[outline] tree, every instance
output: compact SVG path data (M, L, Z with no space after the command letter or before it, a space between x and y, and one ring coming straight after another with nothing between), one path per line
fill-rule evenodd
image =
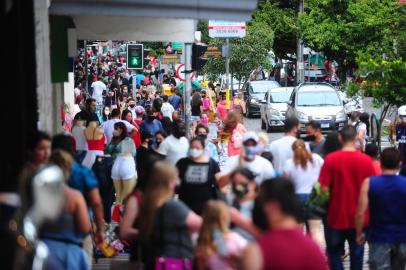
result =
M254 12L253 17L256 20L265 23L268 29L274 32L274 41L272 49L278 59L288 59L293 61L297 60L292 55L296 55L297 45L297 38L299 29L298 22L298 14L299 0L286 0L282 1L276 0L264 0L259 3L258 9Z
M396 17L397 11L397 3L392 0L306 0L305 13L300 16L300 31L302 39L309 47L317 51L323 51L326 56L337 61L342 71L341 78L345 79L345 71L357 67L356 59L359 52L369 50L385 52L391 45L392 39L387 37L393 34L393 26L399 21Z
M238 39L232 39L230 42L231 57L230 58L230 71L237 80L242 81L248 78L248 77L253 70L259 67L269 68L270 64L268 52L272 49L274 35L263 22L254 20L247 25L247 34L244 38ZM217 79L219 75L225 73L225 58L219 58L215 59L210 59L204 69L204 73L208 75L210 79ZM225 42L218 39L210 39L209 44L217 44Z

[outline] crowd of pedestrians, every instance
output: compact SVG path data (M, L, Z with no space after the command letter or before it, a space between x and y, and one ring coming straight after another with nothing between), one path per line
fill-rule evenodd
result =
M94 246L108 256L106 250L113 245L106 232L113 223L118 229L117 236L130 254L130 262L149 269L342 269L348 242L351 270L362 269L364 262L364 247L366 240L370 245L369 263L371 269L388 269L405 270L406 263L406 177L398 174L404 160L400 151L394 148L386 148L380 156L378 147L368 143L368 125L353 115L350 122L338 133L334 132L325 137L318 122L312 121L306 125L306 136L303 141L298 135L300 122L295 118L286 118L283 138L269 142L267 136L247 130L243 122L245 107L242 96L237 95L228 105L224 97L210 82L205 89L195 89L191 101L193 126L189 135L183 119L182 100L174 79L167 75L165 79L171 86L171 96L165 95L160 89L160 79L149 73L132 75L119 67L120 61L108 56L93 62L90 75L94 80L90 85L91 97L80 99L84 89L79 89L77 101L82 103L82 110L75 114L71 127L52 138L40 131L30 138L28 159L21 175L21 192L25 207L30 204L29 179L36 170L46 163L56 164L61 168L66 179L64 194L66 201L63 213L58 220L43 227L40 236L50 249L52 259L48 261L48 269L90 269L94 258Z

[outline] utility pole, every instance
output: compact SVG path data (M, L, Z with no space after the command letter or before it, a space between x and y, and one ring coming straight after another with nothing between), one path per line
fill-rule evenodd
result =
M303 51L303 45L302 40L301 40L298 35L297 40L297 73L296 80L297 84L299 83L303 83L304 81L304 70ZM299 9L298 16L300 16L300 14L304 12L304 0L300 0L299 3Z
M226 61L226 67L225 65L226 71L226 90L228 93L228 97L229 97L228 101L226 98L227 106L227 111L231 110L230 109L231 100L232 96L230 91L231 91L229 80L229 76L230 72L229 68L230 62L230 51L229 42L229 38L226 38L226 44L228 52L227 54Z
M184 48L185 48L184 52L185 60L185 71L184 78L185 76L184 106L185 121L186 129L186 135L188 136L190 135L191 123L191 103L190 105L191 99L191 82L190 73L192 73L191 60L192 43L185 43Z

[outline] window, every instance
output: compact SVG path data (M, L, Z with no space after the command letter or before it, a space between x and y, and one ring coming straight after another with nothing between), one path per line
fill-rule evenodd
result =
M291 94L291 92L271 92L271 99L270 97L271 102L276 103L284 103L288 102Z
M338 96L336 92L330 91L311 91L309 92L299 92L297 96L297 106L340 106L341 104Z

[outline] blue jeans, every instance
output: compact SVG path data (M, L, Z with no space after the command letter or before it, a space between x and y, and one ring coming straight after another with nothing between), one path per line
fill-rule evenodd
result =
M400 244L393 244L369 243L370 246L369 255L370 270L402 270L406 269L406 243Z
M356 233L355 229L344 229L340 230L329 228L325 223L325 236L327 247L327 253L329 260L330 270L344 270L343 265L341 257L343 254L345 240L347 240L349 244L350 254L350 270L363 270L363 264L364 246L356 244Z

